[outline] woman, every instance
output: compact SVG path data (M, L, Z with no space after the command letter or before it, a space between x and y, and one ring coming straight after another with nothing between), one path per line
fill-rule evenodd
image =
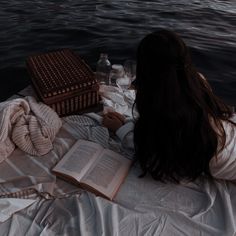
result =
M113 131L123 140L128 138L133 140L136 158L145 174L149 173L154 179L166 182L170 181L179 183L182 180L188 180L193 181L201 175L232 180L236 180L236 140L235 123L232 121L233 117L233 113L230 107L214 95L209 85L202 75L198 72L192 63L189 51L182 39L174 32L167 30L160 30L148 35L140 42L137 53L137 72L135 84L136 88L136 99L135 103L139 116L134 125L134 130L131 124L124 124L124 119L120 114L114 113L109 113L104 116L103 125ZM129 140L130 144L132 146L132 140ZM133 133L129 132L133 129Z

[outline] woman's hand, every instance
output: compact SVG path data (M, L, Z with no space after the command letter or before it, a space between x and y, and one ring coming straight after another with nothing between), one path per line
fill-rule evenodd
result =
M111 131L115 133L124 123L125 121L125 117L119 113L115 112L109 112L105 114L104 113L102 124Z

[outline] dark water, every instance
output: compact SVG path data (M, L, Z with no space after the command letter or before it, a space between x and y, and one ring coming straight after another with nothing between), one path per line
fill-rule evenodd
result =
M25 60L29 55L64 48L70 48L78 52L93 69L98 58L100 52L107 52L112 63L122 63L125 59L135 57L135 51L138 43L143 36L152 31L162 27L174 30L183 37L190 48L197 68L207 77L217 94L230 104L236 105L236 0L155 0L149 1L135 0L40 0L0 0L0 99L3 99L27 85L29 80L25 67Z

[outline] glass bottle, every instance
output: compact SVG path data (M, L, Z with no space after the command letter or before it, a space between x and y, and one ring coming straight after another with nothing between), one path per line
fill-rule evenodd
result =
M104 53L102 53L101 52L100 57L97 63L96 70L96 77L99 84L108 85L109 83L109 76L111 68L111 64L108 58L108 54Z

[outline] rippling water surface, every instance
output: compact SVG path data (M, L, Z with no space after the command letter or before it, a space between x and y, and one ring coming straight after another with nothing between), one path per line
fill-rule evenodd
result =
M76 51L94 68L100 52L108 52L112 63L122 63L125 59L135 57L135 52L138 42L148 33L162 27L175 30L183 37L191 49L195 64L198 68L209 80L217 94L229 103L236 105L236 0L230 0L155 0L150 1L134 0L82 0L78 1L72 0L1 0L0 5L0 99L4 99L12 93L25 86L28 82L28 77L25 68L25 60L29 55L68 47Z

